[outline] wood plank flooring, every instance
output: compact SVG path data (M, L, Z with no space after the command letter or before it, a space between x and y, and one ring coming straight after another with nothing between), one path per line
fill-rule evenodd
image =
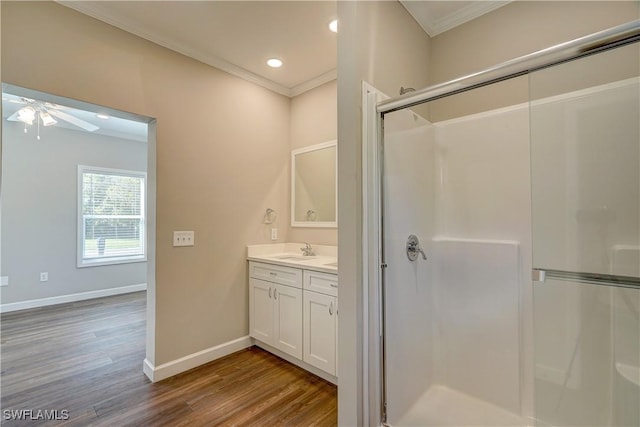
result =
M335 426L337 422L337 390L335 386L256 347L241 351L155 384L151 383L142 372L142 362L145 356L145 292L134 293L18 312L2 314L0 320L0 423L4 426L50 425L71 426ZM61 419L63 410L68 411L68 420L7 420L8 410L32 410L30 418L37 418L38 410L57 410Z

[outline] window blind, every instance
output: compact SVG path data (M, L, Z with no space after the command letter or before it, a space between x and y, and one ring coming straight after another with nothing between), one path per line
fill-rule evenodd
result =
M97 170L81 166L79 176L80 181L81 259L83 264L94 264L103 261L133 260L143 258L145 254L145 208L144 204L145 188L145 175L140 173L102 169Z

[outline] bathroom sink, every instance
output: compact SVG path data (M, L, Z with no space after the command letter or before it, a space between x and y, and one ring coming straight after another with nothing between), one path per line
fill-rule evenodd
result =
M307 260L311 258L309 257L308 257L297 255L280 255L282 256L277 256L273 257L274 259L283 260Z

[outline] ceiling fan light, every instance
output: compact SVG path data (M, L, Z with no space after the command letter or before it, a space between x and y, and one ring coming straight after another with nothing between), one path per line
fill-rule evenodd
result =
M35 118L35 111L36 110L29 106L25 107L18 111L18 115L17 119L27 124L32 125Z
M54 125L58 122L47 112L43 111L40 112L40 117L44 126L49 126Z

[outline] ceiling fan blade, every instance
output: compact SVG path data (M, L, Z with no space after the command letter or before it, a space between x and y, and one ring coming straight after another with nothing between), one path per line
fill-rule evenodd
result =
M7 118L6 120L9 121L18 121L19 110L17 111L8 117Z
M16 98L12 96L4 96L4 94L2 100L13 104L18 104L23 105L28 103L24 101L20 98Z
M55 104L48 102L46 102L45 101L44 106L47 110L53 109L60 110L68 110L71 108L69 107L57 104Z
M99 129L99 127L64 112L54 109L50 109L52 110L47 110L51 115L55 117L68 122L83 129L91 132L95 131Z

